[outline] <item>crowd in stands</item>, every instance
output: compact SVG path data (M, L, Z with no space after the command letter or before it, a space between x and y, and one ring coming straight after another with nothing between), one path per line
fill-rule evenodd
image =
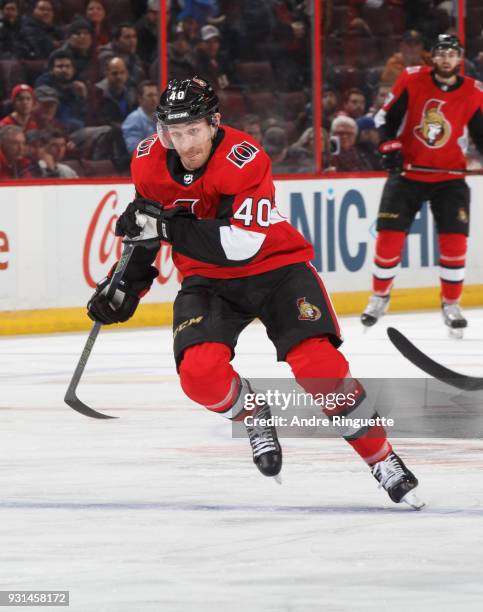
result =
M0 178L128 175L130 156L138 142L155 131L154 112L159 96L158 18L160 0L0 0ZM168 77L187 78L197 74L211 81L220 99L224 122L249 132L270 154L275 174L313 172L315 160L312 103L312 28L313 0L168 0ZM378 138L374 117L404 67L430 64L430 44L436 34L456 27L453 0L322 0L322 121L320 136L324 171L379 171ZM479 1L467 0L467 56L464 73L477 78L483 78L483 8ZM474 154L471 164L481 163Z

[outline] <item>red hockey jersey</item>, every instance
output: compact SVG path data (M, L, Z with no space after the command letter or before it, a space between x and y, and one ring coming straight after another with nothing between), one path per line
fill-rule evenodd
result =
M314 253L311 244L278 212L275 202L275 191L271 171L271 160L259 145L248 134L223 125L218 131L210 158L202 168L192 172L184 169L175 151L164 148L156 135L143 140L134 152L131 167L132 178L138 195L161 203L164 207L181 206L188 208L196 217L186 238L186 248L177 248L176 241L173 242L173 261L183 276L198 275L217 278L234 278L258 274L287 265L312 260ZM186 252L200 254L187 257Z
M403 145L404 162L414 165L464 170L466 166L465 154L468 129L479 149L483 140L482 126L483 98L483 84L468 77L458 77L456 85L448 86L437 81L434 76L432 67L408 67L401 75L375 119L383 139L397 138ZM431 182L462 178L455 175L440 173L427 173L406 171L405 176L413 180Z

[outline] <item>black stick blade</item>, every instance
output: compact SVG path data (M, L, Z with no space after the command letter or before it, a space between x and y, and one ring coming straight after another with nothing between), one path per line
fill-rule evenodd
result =
M107 415L97 411L89 407L77 398L75 394L71 394L67 392L64 398L65 403L78 412L88 417L99 419L116 419L120 417Z
M387 332L388 336L393 345L397 348L402 355L417 367L436 379L460 389L469 391L483 389L483 378L475 377L459 373L450 369L435 361L419 349L407 338L403 334L393 327L388 327Z

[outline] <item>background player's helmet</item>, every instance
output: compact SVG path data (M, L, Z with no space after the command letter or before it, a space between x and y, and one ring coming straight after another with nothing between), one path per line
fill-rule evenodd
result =
M431 52L433 56L437 50L444 49L453 49L457 51L461 54L463 53L463 48L457 36L449 34L440 34L437 38L432 47Z
M186 80L174 79L170 80L166 89L161 95L159 104L156 109L156 114L158 126L158 134L163 145L167 147L172 147L166 128L171 125L199 120L206 117L210 124L215 127L214 113L219 112L219 100L214 90L207 81L196 76Z

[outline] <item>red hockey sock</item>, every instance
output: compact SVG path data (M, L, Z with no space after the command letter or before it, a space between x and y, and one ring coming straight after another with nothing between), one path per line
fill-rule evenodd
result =
M453 303L458 302L462 294L465 272L465 261L467 249L467 237L462 234L439 234L439 244L440 252L439 265L441 288L441 293L443 301L447 303Z
M345 358L330 342L325 336L306 340L292 348L286 356L286 361L290 366L298 383L309 393L313 394L317 393L352 392L360 397L355 406L343 406L337 409L337 415L349 414L353 418L363 417L367 407L363 402L364 390L358 381L350 377L348 362ZM345 438L352 447L367 463L371 464L384 459L393 449L387 439L386 431L381 425L365 431L363 427L360 432ZM330 416L334 416L334 411L323 410Z
M398 271L403 247L406 236L405 232L397 231L382 230L378 232L376 243L373 270L373 293L377 295L388 295L391 289L395 277Z
M180 382L183 390L188 397L194 401L203 405L209 410L231 417L230 410L238 396L240 385L240 379L230 363L231 355L231 349L226 344L206 342L189 347L185 351L179 368Z

